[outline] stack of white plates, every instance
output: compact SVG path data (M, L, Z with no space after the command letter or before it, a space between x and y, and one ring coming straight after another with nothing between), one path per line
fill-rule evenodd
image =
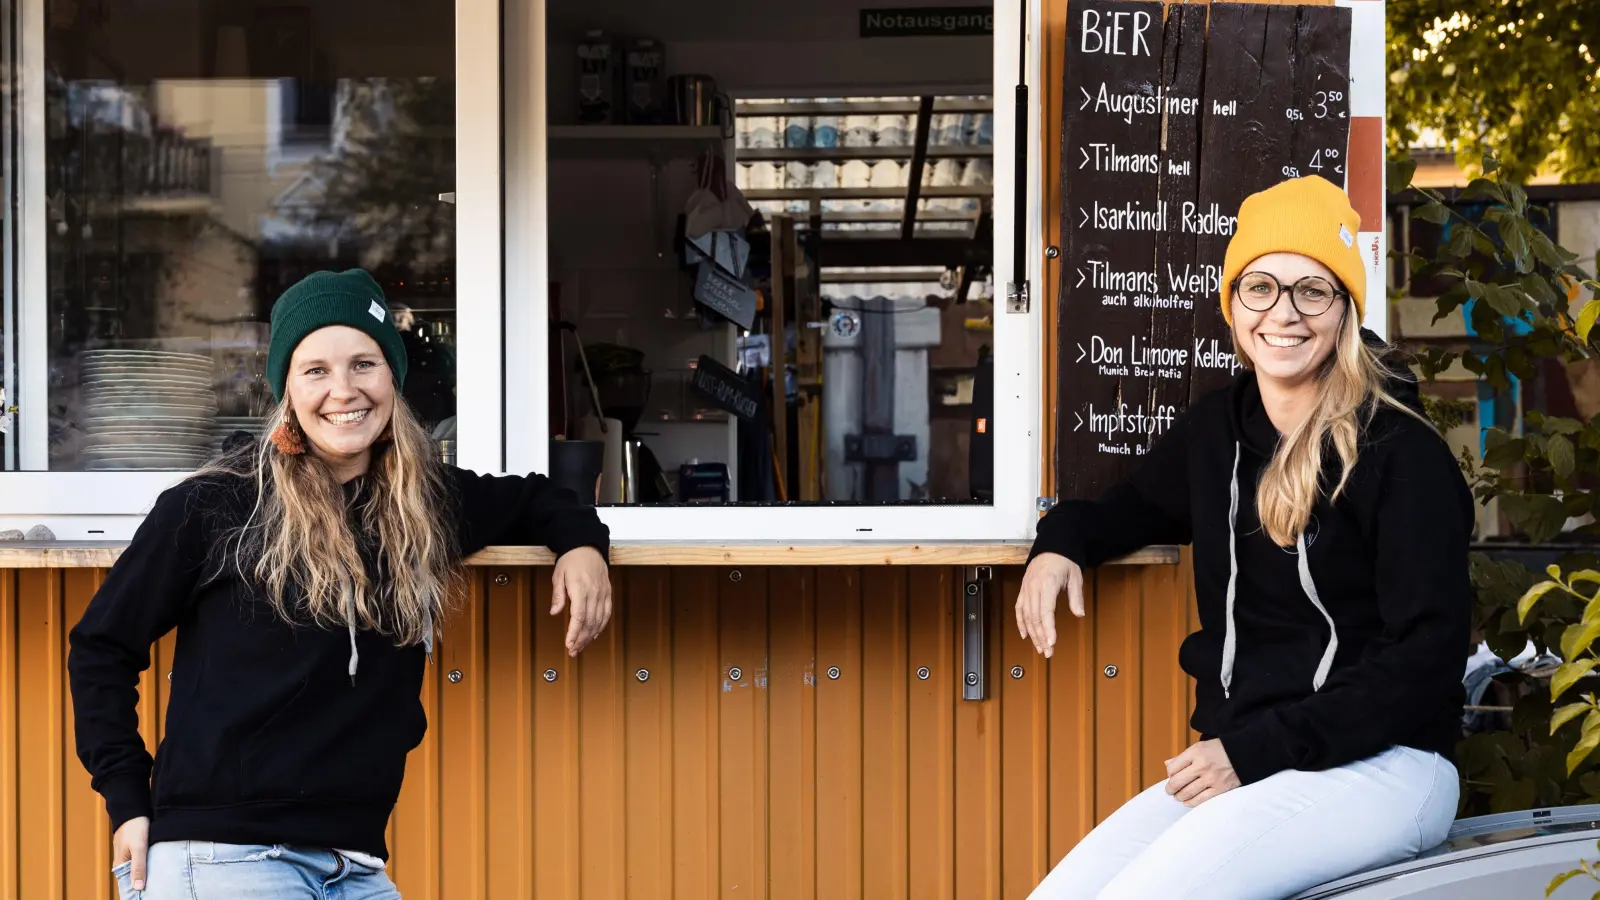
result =
M82 453L90 470L164 470L197 468L213 454L216 433L214 422L217 407L211 359L205 355L149 350L96 350L82 354L82 424L86 437Z

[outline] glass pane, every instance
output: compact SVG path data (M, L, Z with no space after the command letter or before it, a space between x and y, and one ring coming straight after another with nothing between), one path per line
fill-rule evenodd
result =
M992 99L980 94L935 96L922 129L923 98L900 90L856 91L846 96L751 95L733 100L731 127L651 132L662 120L633 120L631 106L584 122L582 87L572 97L550 97L550 245L553 315L566 323L566 383L553 386L552 404L567 411L559 429L567 438L602 443L601 502L617 504L731 503L950 504L991 503L992 465L974 441L987 441L992 405L992 231L987 224L993 187ZM581 40L573 67L608 84L605 59L628 59L617 96L631 99L640 45L591 34ZM624 439L606 441L597 422L614 421Z
M45 104L43 180L14 182L15 189L48 199L44 222L22 223L24 241L45 240L47 269L22 276L46 281L47 330L23 348L25 366L36 353L46 357L46 396L22 398L20 429L48 429L46 458L21 460L23 467L91 471L194 468L232 434L256 434L273 401L264 378L270 308L282 290L319 269L367 268L381 284L411 356L404 398L426 427L448 438L455 416L454 208L440 196L454 189L454 4L448 0L407 0L402 14L385 0L348 0L296 6L246 6L177 0L155 7L116 0L95 5L45 3L43 96L22 99Z

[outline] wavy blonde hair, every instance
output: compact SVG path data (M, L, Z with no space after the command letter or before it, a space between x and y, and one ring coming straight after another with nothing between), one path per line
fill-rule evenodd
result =
M351 510L342 485L328 466L311 452L295 455L280 453L269 437L283 422L299 428L287 398L267 417L260 440L221 457L193 477L223 474L254 480L255 504L245 523L231 530L222 546L241 578L261 586L275 611L288 622L310 620L322 626L354 626L391 635L398 645L420 644L446 611L463 574L460 552L445 509L449 500L442 463L434 455L429 437L397 393L391 417L392 442L375 444L362 500ZM364 540L377 548L378 581L369 574L359 548Z
M1317 379L1317 397L1307 418L1281 439L1258 483L1256 501L1259 517L1266 534L1279 546L1292 548L1306 527L1322 487L1325 458L1330 449L1340 460L1339 476L1327 497L1336 501L1346 486L1357 459L1360 435L1381 406L1401 411L1434 428L1428 419L1393 396L1384 384L1396 374L1362 337L1360 322L1349 303L1345 304L1335 350L1324 362ZM1254 367L1245 350L1247 343L1234 336L1235 351L1246 367Z

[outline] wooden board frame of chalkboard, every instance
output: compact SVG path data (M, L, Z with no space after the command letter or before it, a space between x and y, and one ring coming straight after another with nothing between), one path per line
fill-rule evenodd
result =
M1046 208L1060 211L1048 228L1050 245L1061 248L1049 280L1057 288L1045 313L1056 325L1045 345L1047 405L1055 411L1045 439L1046 493L1062 498L1094 496L1124 475L1193 398L1234 374L1231 341L1221 325L1219 271L1233 215L1244 196L1326 160L1329 147L1342 157L1350 127L1342 109L1320 105L1325 117L1307 115L1307 97L1320 87L1322 96L1349 97L1351 11L1328 4L1225 3L1165 5L1148 0L1047 0L1046 82L1052 89L1044 131L1055 140L1045 166L1061 176L1047 185ZM1258 44L1252 53L1217 54L1214 47L1240 47L1249 39ZM1265 31L1278 37L1269 50Z

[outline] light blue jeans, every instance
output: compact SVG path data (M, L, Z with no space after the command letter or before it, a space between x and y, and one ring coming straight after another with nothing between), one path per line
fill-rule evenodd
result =
M1409 858L1444 841L1455 816L1460 794L1456 767L1436 753L1397 747L1350 765L1317 772L1290 770L1216 796L1191 809L1166 793L1164 780L1126 803L1077 844L1030 896L1034 900L1280 900L1312 887Z
M114 869L119 900L327 900L400 900L400 894L384 870L365 865L333 850L261 845L242 845L195 841L176 841L154 844L148 850L145 891L137 892L132 889L131 863L123 863Z

